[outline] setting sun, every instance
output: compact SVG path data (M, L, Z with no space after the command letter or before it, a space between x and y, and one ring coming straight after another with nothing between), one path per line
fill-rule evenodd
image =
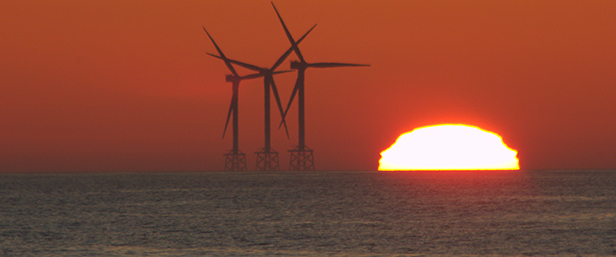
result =
M519 170L517 151L511 149L504 144L501 137L495 133L483 130L477 127L459 124L443 124L432 126L422 127L401 135L391 147L381 153L379 170L383 171L390 170Z

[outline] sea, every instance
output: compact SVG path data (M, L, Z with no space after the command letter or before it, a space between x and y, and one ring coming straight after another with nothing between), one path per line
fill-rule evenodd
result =
M131 173L0 174L0 256L599 256L616 255L616 171L578 170L522 170L516 171L399 172L353 171L274 172Z

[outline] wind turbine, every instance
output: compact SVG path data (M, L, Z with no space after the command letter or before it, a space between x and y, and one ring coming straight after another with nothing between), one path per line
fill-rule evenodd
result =
M299 61L292 61L290 67L298 72L296 83L286 109L284 112L283 117L285 117L293 101L296 94L298 95L298 124L299 130L298 143L297 147L288 151L291 153L290 170L295 170L299 171L306 170L314 170L314 162L313 151L306 146L305 141L305 116L304 87L305 71L309 68L324 68L347 67L370 66L365 64L338 63L330 62L310 63L306 62L297 44L299 44L293 38L276 8L273 2L271 3L281 23L287 37L291 44L294 51L299 59Z
M224 137L232 114L233 120L232 126L233 134L233 149L223 155L225 155L225 171L246 171L246 165L245 154L239 150L239 124L238 115L239 107L238 109L239 101L239 85L242 80L258 78L261 74L253 74L245 76L239 76L236 71L212 37L204 27L202 27L214 45L221 58L225 63L232 74L226 76L226 82L232 82L232 98L227 117L223 134L223 139Z
M257 158L256 171L275 171L279 170L278 152L277 152L271 148L271 129L270 106L270 89L272 90L280 113L282 118L281 125L284 124L288 138L288 130L284 118L282 106L276 85L273 78L273 75L289 71L275 71L290 54L293 50L293 48L289 48L275 63L271 68L265 68L231 59L229 59L223 56L219 56L209 53L208 54L215 57L257 72L256 77L264 77L264 107L265 111L264 120L265 147L256 152ZM296 44L298 44L317 26L315 25L299 39Z

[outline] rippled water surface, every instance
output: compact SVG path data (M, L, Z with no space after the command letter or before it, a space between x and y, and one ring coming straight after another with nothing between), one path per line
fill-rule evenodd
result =
M366 172L254 173L159 173L135 174L0 174L0 255L121 256L129 255L168 256L210 255L215 256L247 256L264 255L303 256L326 255L334 256L499 255L616 255L616 171L484 171L480 172L410 172L390 173Z

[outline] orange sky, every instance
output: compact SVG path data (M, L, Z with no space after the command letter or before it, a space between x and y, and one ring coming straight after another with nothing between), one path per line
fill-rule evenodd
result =
M377 170L380 152L390 146L399 135L420 126L442 123L465 123L501 134L506 144L518 152L522 169L616 168L616 1L351 1L274 1L296 39L317 22L315 30L299 45L308 63L322 61L368 63L370 68L308 69L306 80L307 145L314 149L317 170ZM0 172L58 171L189 171L222 170L224 163L223 153L231 148L231 137L221 138L231 94L230 85L223 80L228 72L223 62L204 54L216 51L200 26L205 26L228 57L268 67L290 46L269 1L34 1L0 1ZM255 169L255 151L263 145L262 80L244 82L240 88L240 149L246 153L249 169ZM280 152L282 170L288 169L289 151L297 142L297 108L294 104L288 121L292 138L288 140L282 130L273 130L272 147ZM294 85L295 72L275 78L285 105ZM278 124L280 117L272 111L273 124ZM288 60L281 67L288 68Z

